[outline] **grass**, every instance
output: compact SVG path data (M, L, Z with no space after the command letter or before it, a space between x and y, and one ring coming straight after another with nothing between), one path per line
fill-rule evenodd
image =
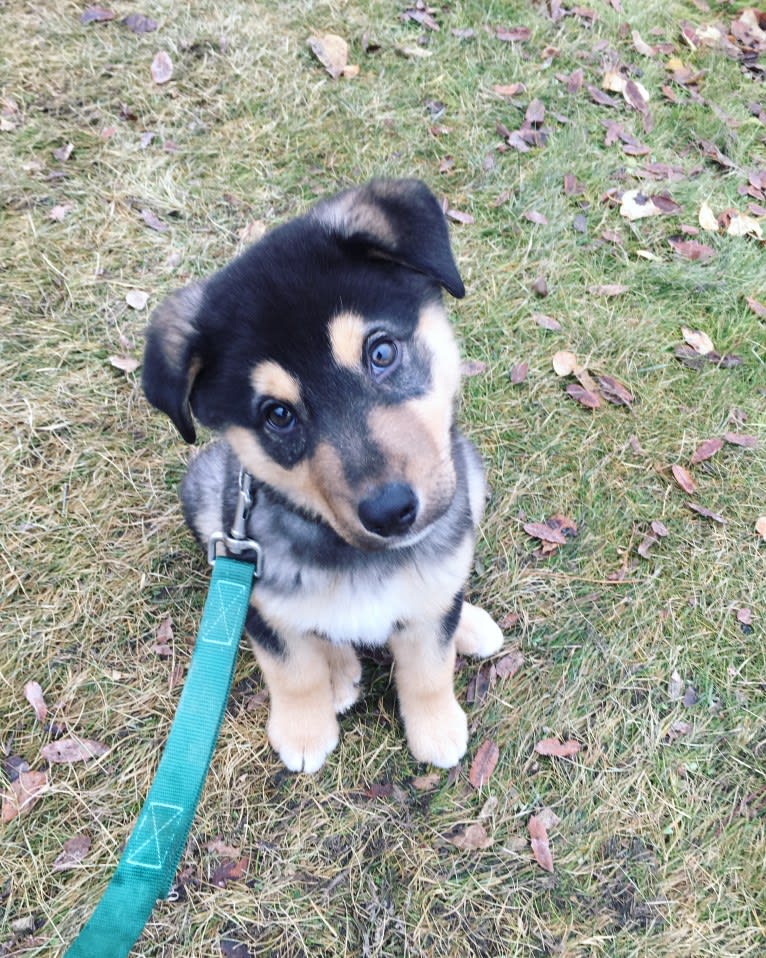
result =
M287 776L265 743L259 674L249 654L240 656L231 705L172 900L159 904L134 954L148 956L610 956L758 956L764 949L764 545L753 528L766 509L766 327L744 300L766 300L763 246L738 237L703 235L717 255L704 265L674 257L666 240L697 219L698 206L747 208L737 188L766 163L765 130L748 106L764 89L736 58L682 41L678 24L731 20L731 5L714 4L708 15L686 1L594 3L597 19L548 19L545 6L457 1L438 8L439 33L399 19L403 4L322 2L153 4L159 31L138 37L117 22L81 26L77 3L44 7L15 0L0 11L8 65L2 96L3 258L0 490L4 536L0 676L4 789L18 758L41 770L40 748L61 729L109 744L103 760L50 768L50 789L30 811L3 826L0 862L0 955L58 955L94 907L145 795L174 711L203 600L207 569L181 522L175 491L187 453L170 426L144 404L135 377L111 366L110 355L139 356L146 313L126 306L127 290L146 289L153 307L168 291L223 264L239 250L247 224L280 222L336 188L379 174L420 176L476 222L451 229L469 296L452 310L466 356L487 366L465 382L462 420L487 458L493 493L470 591L497 616L519 614L506 645L522 649L525 665L468 709L473 738L463 769L424 792L412 783L422 772L406 751L386 666L366 664L367 694L344 722L341 746L315 778ZM641 71L655 126L647 133L634 110L603 108L555 79L578 68L598 87L607 61L617 58ZM567 398L550 362L561 348L622 381L638 397L632 409L604 405L592 414ZM697 501L727 518L722 526L693 514L669 472L704 440L730 430L758 436L755 451L728 446L694 470ZM677 84L678 105L663 97L668 54L640 57L623 22L704 73L699 102ZM667 188L683 212L629 224L603 195L642 185L650 192ZM515 130L535 96L545 103L551 135L544 149L499 153L498 121ZM344 34L361 76L333 83L304 44L314 30ZM742 357L736 368L689 369L672 357L683 325L706 330L720 353ZM573 517L580 533L553 557L539 561L522 525L558 512ZM561 819L551 832L555 872L546 874L531 859L526 821L545 806ZM466 780L470 759L485 738L498 743L501 759L488 785L476 792ZM604 146L604 119L616 120L652 149L646 158ZM483 851L459 851L444 838L480 817L494 844ZM541 758L533 745L549 736L577 739L585 748L572 760ZM63 872L52 867L65 842L82 832L93 840L83 863ZM247 864L241 879L214 884L223 856L216 840L237 849ZM48 725L37 723L22 691L28 680L39 681L50 709ZM148 66L159 48L169 53L176 72L167 86L153 85ZM641 166L650 160L682 168L678 182L646 182ZM175 631L170 658L153 652L159 623L170 614ZM644 560L635 550L656 518L670 530ZM492 32L500 24L529 26L529 43L501 43ZM735 165L727 171L701 156L697 140L713 140ZM493 93L493 85L520 81L528 88L511 104ZM507 371L522 360L530 365L525 383L511 386ZM686 706L670 689L673 673L694 691ZM589 292L607 282L629 287L617 298ZM140 211L150 209L168 228L162 233L146 227ZM465 664L456 678L462 698L477 666ZM575 174L585 193L565 196L563 174ZM535 313L557 317L561 332L540 329ZM745 606L754 612L749 632L734 615ZM530 290L539 275L549 282L544 300ZM402 56L422 38L429 57ZM534 208L549 221L535 226L522 215ZM52 153L70 142L74 150L64 162ZM72 204L61 221L49 216L61 204Z

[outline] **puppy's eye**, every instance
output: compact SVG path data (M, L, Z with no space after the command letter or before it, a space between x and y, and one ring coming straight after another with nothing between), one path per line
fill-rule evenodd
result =
M400 347L396 340L384 335L380 335L369 339L367 347L367 360L370 371L376 379L380 379L391 373L399 363L401 354Z
M263 420L267 428L274 432L283 434L293 429L297 422L297 416L290 406L280 402L272 400L265 403L262 408Z

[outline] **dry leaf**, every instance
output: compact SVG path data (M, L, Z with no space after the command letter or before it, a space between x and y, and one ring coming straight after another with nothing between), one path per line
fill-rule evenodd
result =
M723 440L718 437L703 441L697 448L690 459L692 464L697 464L710 458L718 452L723 447Z
M619 213L630 221L634 221L645 218L661 214L662 211L655 205L652 199L643 194L640 188L623 192Z
M440 783L441 777L440 773L435 772L416 777L412 780L412 784L415 789L419 791L431 791L437 787Z
M537 225L547 225L548 220L545 215L535 210L528 210L522 214L525 219Z
M446 212L446 216L453 221L461 224L468 225L475 223L475 219L471 214L450 208Z
M731 217L726 230L726 234L732 236L752 236L758 239L763 239L763 231L760 225L755 218L741 213L737 213Z
M668 683L668 698L672 701L680 701L682 697L685 684L681 678L677 670L674 670Z
M515 83L502 85L493 85L493 92L503 97L511 98L525 92L526 88L524 83L519 82Z
M48 778L45 772L32 771L20 772L18 779L11 783L3 798L0 819L4 825L8 823L18 816L29 811L42 795L48 786Z
M718 232L718 222L716 216L707 202L703 201L700 208L698 220L700 227L704 230L714 232Z
M477 823L474 823L452 834L443 836L445 840L459 849L472 851L475 850L485 849L491 846L493 842L482 825Z
M757 519L755 526L755 530L758 535L766 541L766 516L762 516Z
M75 836L64 843L62 851L56 858L53 863L52 868L53 873L67 870L79 864L87 855L90 850L92 842L91 837L84 832Z
M136 310L143 310L147 305L149 298L149 294L143 290L133 289L127 292L125 298L127 305Z
M657 544L658 538L652 535L646 535L637 548L637 553L644 558L649 558L650 551L653 546Z
M594 295L609 297L622 295L629 291L630 288L623 284L614 283L610 284L605 284L589 287L589 292Z
M756 436L747 434L740 434L731 432L727 432L723 436L724 441L730 444L746 448L755 448L758 444L758 440Z
M525 42L530 39L531 33L531 29L524 27L497 27L495 34L498 40L506 42Z
M74 148L72 143L67 143L67 144L52 151L55 159L61 162L66 162L71 156Z
M515 612L509 612L497 623L502 630L506 630L514 628L518 624L520 617L519 613Z
M469 360L461 361L460 372L463 377L471 377L483 374L487 369L487 365L485 362L478 360Z
M48 711L44 698L41 686L35 681L28 681L24 687L24 695L34 710L36 718L39 722L43 723L47 717Z
M600 407L600 400L598 395L578 384L571 384L566 387L566 394L588 409L595 409Z
M169 229L168 225L160 220L154 212L148 209L142 209L140 212L141 217L146 225L153 230L160 232L164 232Z
M683 490L689 494L693 493L696 489L696 483L686 468L675 463L671 468L673 476L676 482Z
M155 55L150 68L152 78L155 84L162 85L170 81L173 74L173 67L172 62L169 56L166 52L161 50Z
M133 357L127 356L111 355L109 359L110 364L116 368L121 370L127 374L135 372L141 362Z
M547 871L552 873L554 870L552 854L549 845L549 841L546 828L544 823L540 817L536 815L532 815L528 822L528 829L533 856L540 867Z
M74 204L70 202L59 204L52 207L48 215L48 218L56 222L61 222L71 213L74 208Z
M528 522L523 525L524 531L530 536L545 542L553 543L559 545L563 545L567 544L567 539L561 532L544 523Z
M622 383L613 377L606 375L598 375L598 382L601 392L605 399L612 404L630 406L634 401L634 396Z
M65 738L46 744L41 750L41 755L52 764L65 764L82 761L87 761L104 755L110 751L108 747L94 740L84 739Z
M712 511L694 502L687 501L686 506L693 511L705 518L708 518L720 524L726 524L725 518L719 514Z
M578 366L578 362L576 356L573 352L566 350L562 350L555 353L552 359L552 366L557 376L564 377L572 374Z
M125 26L134 33L140 35L152 32L158 29L158 23L149 17L136 13L132 13L121 20L121 24Z
M546 756L563 757L570 757L578 753L581 749L581 745L577 741L571 740L560 742L556 739L552 738L548 738L540 741L535 745L534 749L538 754Z
M685 341L690 346L699 354L704 356L714 351L714 344L711 338L707 334L700 330L692 330L686 327L682 327L682 334Z
M490 740L485 740L478 749L469 772L469 783L478 790L488 782L498 762L500 753L497 744Z
M525 362L512 365L509 376L512 385L519 385L525 381L528 375L529 365Z
M550 331L561 331L561 324L554 318L545 314L535 313L532 316L533 321L539 326Z
M348 44L341 36L330 33L310 37L307 42L312 52L333 79L337 79L346 73L348 66Z
M758 301L753 297L747 297L746 300L748 306L755 315L762 319L766 319L766 306Z
M87 24L93 22L105 22L114 19L116 15L113 11L99 6L89 6L84 10L80 16L80 24Z
M675 252L681 256L692 261L705 261L716 255L715 250L711 247L694 240L685 240L679 237L671 237L668 241Z
M752 609L744 607L736 610L736 618L739 623L745 625L752 625L753 619Z
M225 888L229 882L243 879L246 875L249 864L249 859L246 855L236 860L227 859L216 868L211 877L211 883L215 886L221 888Z
M497 676L504 679L512 677L521 667L524 663L524 656L518 649L505 655L495 664L495 668Z
M659 520L655 520L651 522L651 529L658 537L663 538L669 536L669 531L665 525Z

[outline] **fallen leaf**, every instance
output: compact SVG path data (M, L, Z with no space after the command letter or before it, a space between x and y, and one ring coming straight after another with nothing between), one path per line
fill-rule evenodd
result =
M27 700L34 710L37 721L43 723L47 717L48 711L40 684L35 681L28 681L24 687L24 694Z
M723 447L723 439L716 437L704 441L699 445L693 454L690 461L693 464L697 464L710 458L718 452Z
M561 377L570 376L578 366L577 356L572 352L567 350L562 350L555 353L552 359L552 366L557 376Z
M755 532L759 535L766 541L766 516L762 516L757 519L755 526Z
M309 37L307 42L312 52L333 79L337 79L343 75L347 75L348 66L348 44L342 37L331 33L327 33Z
M570 757L576 754L581 750L581 746L579 742L572 740L567 740L563 742L553 738L547 738L540 741L535 745L534 749L539 755L558 757Z
M658 538L652 535L646 535L637 548L637 553L644 558L649 558L650 551L653 546L657 544Z
M518 649L502 657L495 665L496 672L498 677L504 679L512 677L523 665L525 660L523 655Z
M47 788L48 780L46 773L37 771L22 771L14 782L12 782L3 797L0 819L5 825L18 816L29 811L33 805L37 802Z
M669 531L665 525L659 520L655 520L651 522L651 529L658 537L663 538L669 536Z
M699 696L696 690L692 685L688 685L682 699L682 703L686 708L690 708L699 702Z
M673 476L676 482L683 490L689 494L693 493L696 489L696 484L693 478L686 468L675 463L671 468Z
M519 82L511 84L497 85L493 85L493 92L503 97L511 98L523 93L526 91L526 87L524 83Z
M748 306L752 312L762 319L766 319L766 306L758 301L753 297L747 297L746 300Z
M528 830L530 837L531 850L538 865L545 870L552 873L554 870L552 854L550 849L547 831L544 823L540 817L536 815L532 815L528 822Z
M163 85L171 80L173 73L173 67L172 62L169 56L166 52L161 50L155 56L151 64L150 70L153 81L158 85Z
M630 221L634 221L653 216L660 215L661 211L654 203L651 198L646 196L640 189L634 189L623 192L619 213Z
M613 377L605 374L598 376L598 383L601 393L608 402L617 405L631 406L634 401L634 396L622 383Z
M674 670L668 683L668 698L672 701L680 701L682 697L684 688L684 683L680 675L677 670Z
M111 355L109 359L110 364L116 368L128 374L136 371L140 365L140 361L132 356Z
M668 241L674 251L683 257L693 261L705 261L715 256L716 252L713 248L694 240L685 240L679 237L671 237Z
M566 388L566 393L572 398L583 406L589 409L595 409L600 407L600 400L598 395L578 384L569 384Z
M61 204L59 204L52 207L48 215L49 219L57 222L61 222L71 213L74 208L74 204L69 202Z
M566 79L567 92L570 94L577 94L582 88L584 80L584 72L582 68L576 68Z
M497 39L506 42L525 42L529 40L531 36L531 29L524 27L497 27L495 33Z
M487 365L485 362L478 360L469 360L461 361L460 372L463 377L471 377L483 374L487 369Z
M133 289L127 292L125 298L127 305L136 310L143 310L147 305L149 298L149 294L143 290Z
M87 855L90 850L92 843L91 837L84 832L75 836L64 843L62 851L55 859L52 866L52 871L57 872L64 871L74 867L82 861Z
M705 200L701 205L698 218L700 227L707 231L718 232L718 221L712 209Z
M726 443L746 448L755 448L758 444L758 438L754 435L753 435L728 432L723 435L723 439Z
M694 502L687 501L686 506L693 511L705 518L708 518L720 524L726 524L725 518L719 514L712 511Z
M61 162L66 162L71 156L74 148L71 142L52 151L55 159Z
M666 738L667 742L672 742L685 735L687 735L691 732L692 728L691 724L683 720L676 720L671 723Z
M132 13L121 20L121 24L125 26L134 33L140 35L152 32L158 29L158 23L149 17L136 13Z
M140 214L146 226L158 232L164 232L169 229L168 225L159 219L153 211L149 209L141 209Z
M211 883L215 886L221 888L225 888L229 882L236 881L243 879L246 875L249 864L249 858L243 855L241 858L233 860L229 859L224 861L216 868L211 877Z
M546 216L538 211L534 210L528 210L522 214L525 219L537 225L548 225L548 220Z
M558 320L548 315L538 313L534 313L532 316L533 321L539 326L550 331L560 331L562 327Z
M735 213L731 218L726 229L726 234L732 236L752 236L758 239L763 239L763 231L760 225L755 218L742 213Z
M105 22L114 19L116 15L113 11L99 6L89 6L80 14L80 24L87 24L93 22Z
M500 753L497 744L491 740L485 740L479 747L472 763L469 774L469 782L474 788L478 789L487 784L498 762Z
M82 761L86 761L103 756L109 751L109 747L94 740L86 739L65 738L46 744L41 750L42 757L52 764L67 764Z
M699 354L703 356L714 351L714 344L710 336L701 330L693 330L687 327L682 327L682 334L685 342L695 350Z
M548 296L549 291L547 282L544 276L537 276L531 285L532 290L538 297L544 298Z
M443 836L445 840L459 849L471 851L485 849L491 846L494 842L480 823L475 823L448 835Z
M636 51L640 54L647 57L654 57L657 51L656 48L650 45L643 40L638 30L634 29L632 32L631 37Z
M528 363L524 362L512 365L510 372L510 380L512 385L519 385L527 379L529 368Z
M554 543L558 545L563 545L567 544L567 540L563 533L544 523L528 522L523 525L524 531L530 536L538 539L544 542Z
M419 791L432 791L439 785L441 778L441 774L434 772L413 778L412 783L413 787Z
M752 625L753 619L752 609L744 607L736 610L736 618L739 623L745 625Z
M475 218L469 213L449 208L446 212L446 216L453 221L465 225L470 225L475 223Z

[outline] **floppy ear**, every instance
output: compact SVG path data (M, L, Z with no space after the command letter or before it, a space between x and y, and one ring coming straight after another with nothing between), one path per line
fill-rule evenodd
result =
M376 179L359 188L346 191L317 205L313 214L334 232L350 243L365 246L370 253L393 261L429 276L437 281L454 297L462 298L466 293L452 254L445 217L436 198L423 182L413 179L386 180Z
M199 353L200 337L195 321L202 302L204 287L196 282L168 296L154 311L147 329L142 374L142 383L145 394L150 403L168 415L186 442L194 443L196 436L189 400L194 381L202 365Z

